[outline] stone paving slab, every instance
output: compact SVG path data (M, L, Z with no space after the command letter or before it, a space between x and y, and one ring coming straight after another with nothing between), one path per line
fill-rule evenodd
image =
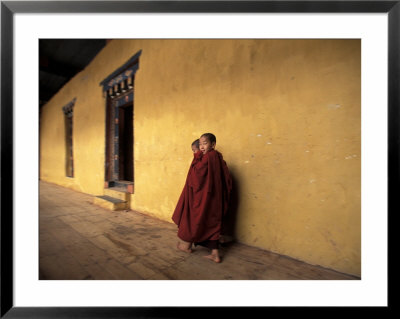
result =
M81 193L40 180L39 279L44 280L353 280L359 278L302 262L257 248L238 243L232 243L221 246L222 263L216 264L203 258L209 252L204 247L197 247L193 253L189 254L177 250L176 225L131 210L111 211L93 204L93 196Z

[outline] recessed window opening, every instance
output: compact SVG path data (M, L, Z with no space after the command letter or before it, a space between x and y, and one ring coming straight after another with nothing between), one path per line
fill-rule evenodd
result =
M73 147L73 110L75 99L62 108L64 114L65 132L65 168L67 177L74 177L74 170Z
M135 74L139 67L139 58L142 52L140 51L134 55L123 65L113 72L99 84L103 87L103 94L106 104L106 134L105 138L106 142L105 153L105 188L116 187L126 189L127 192L134 193L134 91Z

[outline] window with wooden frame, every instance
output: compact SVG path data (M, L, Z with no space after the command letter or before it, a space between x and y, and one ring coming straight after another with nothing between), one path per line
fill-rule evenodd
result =
M134 90L135 74L139 67L139 59L141 50L134 55L124 64L113 72L103 80L100 84L103 88L103 95L106 103L106 135L105 139L106 143L105 150L105 187L108 188L116 187L121 190L122 189L129 193L134 193Z
M62 108L64 114L65 132L65 161L66 177L74 177L74 171L73 148L73 110L75 102L75 98L73 100Z

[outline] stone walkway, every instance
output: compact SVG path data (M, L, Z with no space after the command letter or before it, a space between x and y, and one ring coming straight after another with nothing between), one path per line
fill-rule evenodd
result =
M222 263L216 264L204 258L208 251L202 247L197 247L191 255L177 250L176 225L147 216L134 211L112 211L93 205L93 196L41 181L40 186L40 227L39 248L40 252L39 279L44 280L204 280L350 280L359 278L339 273L335 271L307 264L288 257L238 243L227 244L221 248Z

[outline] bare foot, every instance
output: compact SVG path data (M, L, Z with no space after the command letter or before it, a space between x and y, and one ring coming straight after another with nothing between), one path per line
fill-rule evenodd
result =
M215 262L216 263L220 263L221 261L220 257L216 255L210 254L211 255L203 256L203 257L211 260Z
M177 249L178 249L184 252L188 253L192 253L191 245L186 247L182 247L181 243L179 241L177 244Z

